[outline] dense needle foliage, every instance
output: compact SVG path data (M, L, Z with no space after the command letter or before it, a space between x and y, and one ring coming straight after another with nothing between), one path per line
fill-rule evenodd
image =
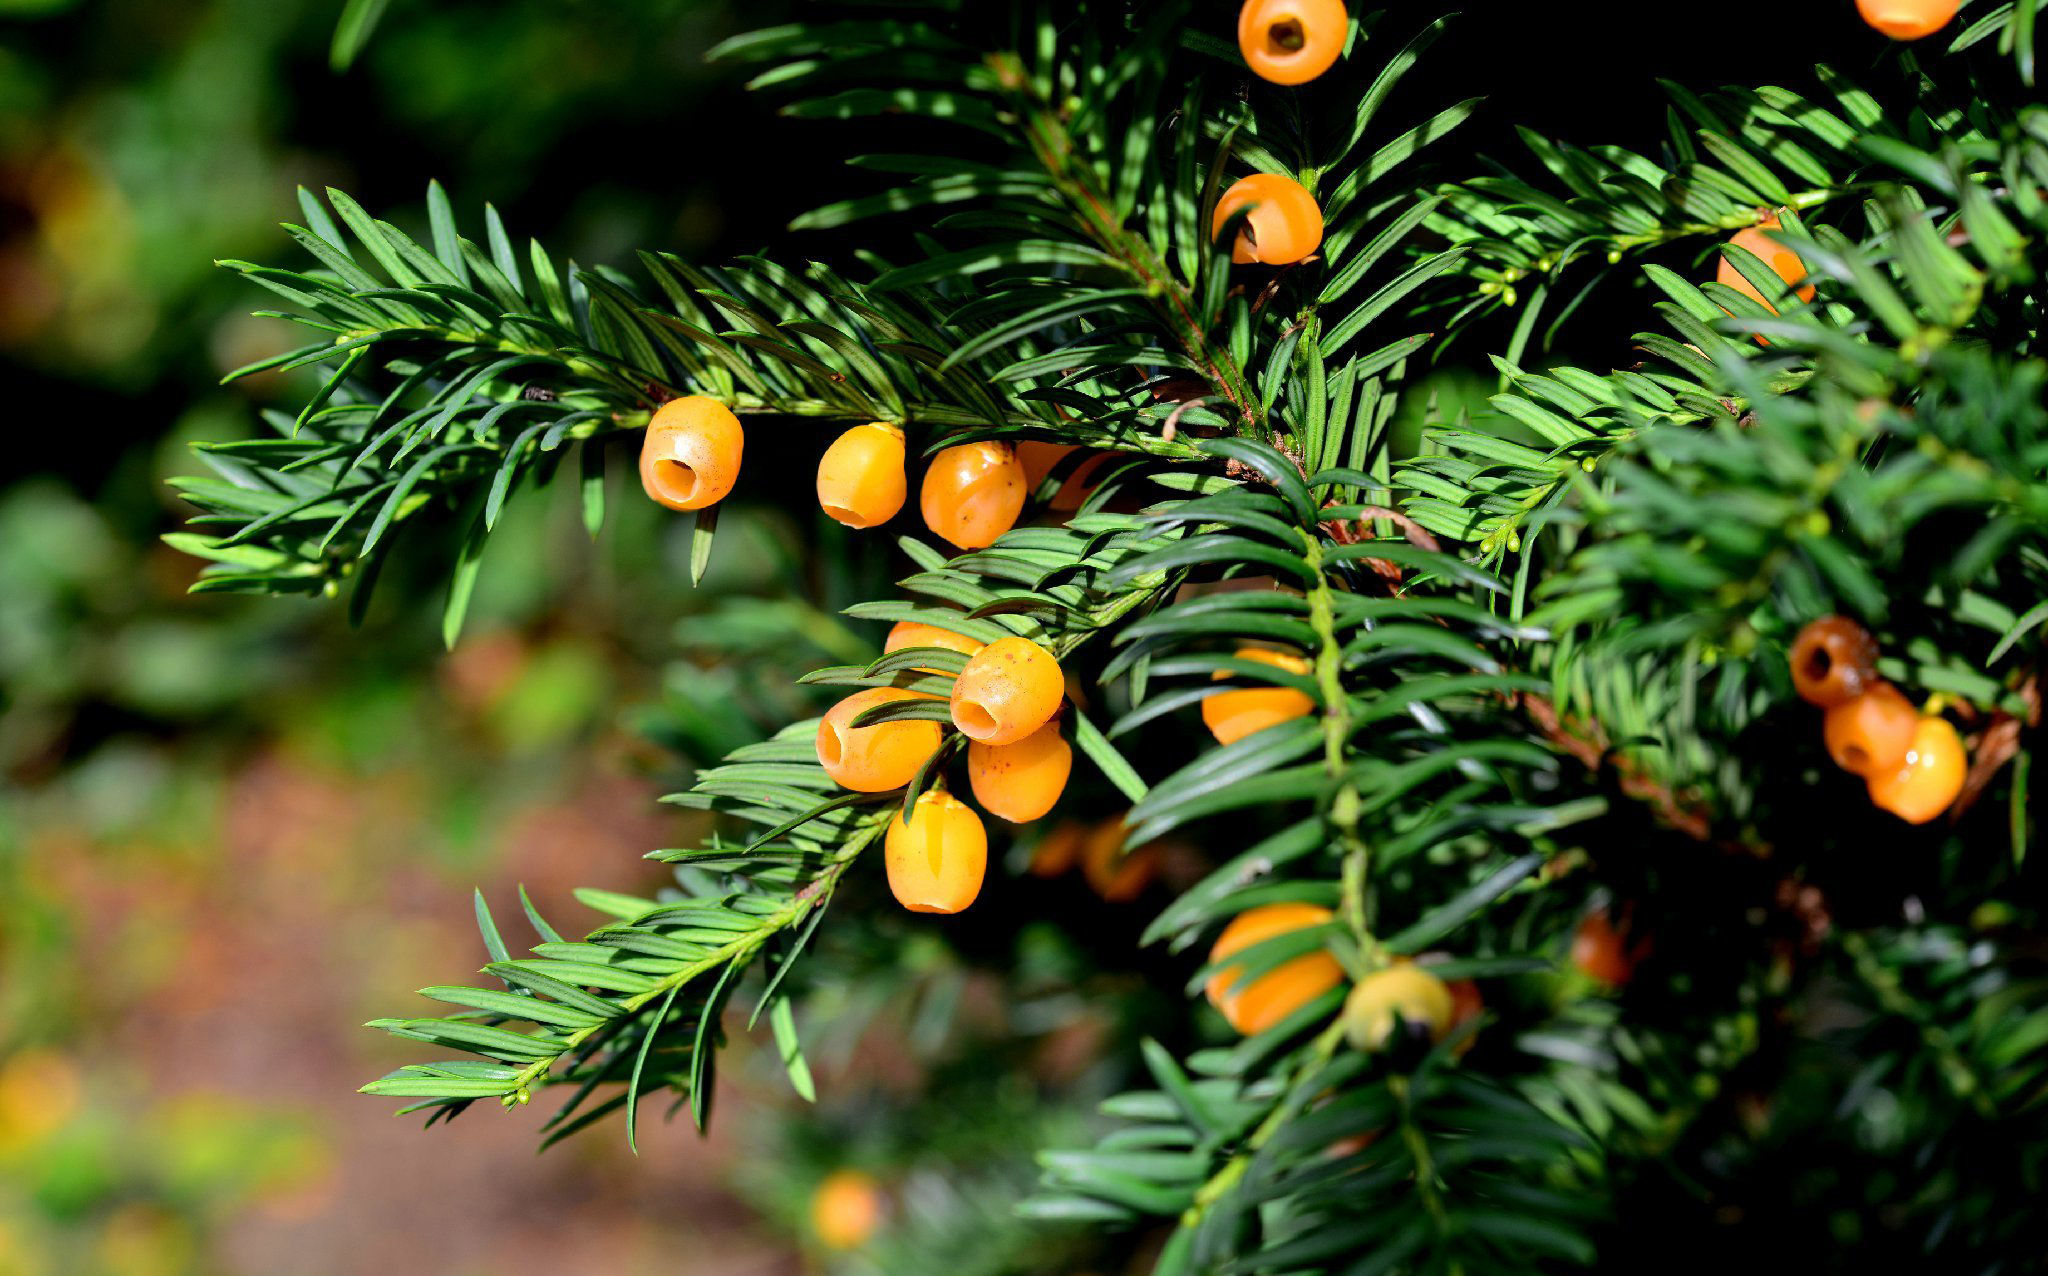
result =
M799 116L861 120L917 149L861 159L888 188L819 206L797 229L897 218L916 253L821 264L775 254L712 267L649 251L632 271L560 263L486 212L471 230L436 187L418 240L338 192L305 197L298 269L228 263L284 299L307 344L250 370L319 365L327 378L268 438L204 449L219 477L183 486L201 512L177 543L215 562L201 589L344 594L359 613L390 562L442 581L451 644L501 509L571 467L597 532L605 481L660 403L697 393L731 404L763 459L783 418L897 422L925 454L969 439L1044 439L1118 454L1078 511L1047 507L1084 453L1052 470L1022 525L977 552L901 535L908 575L847 615L1037 640L1088 690L1072 732L1098 798L1128 800L1131 847L1172 834L1211 865L1149 921L1186 987L1154 986L1185 1026L1135 1049L1145 1084L1110 1100L1093 1146L1049 1150L1028 1218L1166 1234L1156 1272L1511 1272L1744 1251L1721 1224L1770 1225L1784 1251L1841 1266L1908 1251L1951 1271L2021 1271L2041 1254L2048 1015L2029 765L2048 592L2048 367L2035 349L2048 214L2048 110L2032 103L2033 0L2020 0L1852 78L1822 66L1807 87L1670 88L1669 138L1653 154L1527 135L1528 155L1495 162L1456 151L1457 127L1478 108L1417 75L1448 14L1364 10L1338 66L1300 90L1250 78L1222 3L837 5L718 49ZM552 901L520 902L542 942L518 956L480 899L489 981L424 990L451 1013L377 1023L438 1053L365 1087L445 1118L479 1102L557 1101L551 1141L617 1111L632 1139L661 1089L708 1119L721 1034L767 1028L798 1092L813 1093L797 1013L818 935L875 924L834 899L877 864L885 824L939 778L948 753L899 793L839 794L800 722L706 770L674 801L725 817L709 845L653 852L676 872L660 899L586 896L613 920L581 937L551 927ZM1356 977L1410 955L1479 984L1487 1015L1426 1055L1364 1054L1345 1045L1335 990L1250 1039L1225 1039L1199 999L1209 941L1246 907L1290 900L1330 906L1333 921L1239 955L1251 975L1323 946ZM1951 817L1908 827L1831 767L1784 657L1802 624L1839 611L1878 635L1884 676L1963 723L1972 773ZM1209 233L1218 191L1250 171L1291 175L1317 197L1328 227L1318 256L1292 267L1235 266ZM1497 394L1406 439L1391 428L1400 398L1452 341L1498 373ZM1217 748L1192 726L1216 675L1308 693L1316 712ZM1599 909L1648 942L1619 995L1565 971L1574 928ZM946 691L962 660L921 651L811 671L806 683ZM1754 253L1718 245L1772 211L1819 293L1803 304ZM1585 296L1598 284L1641 297L1637 329L1577 334ZM1305 675L1236 657L1245 641L1306 652ZM1565 335L1623 366L1567 366L1544 354ZM715 508L695 515L694 571L717 554ZM1709 279L1723 255L1773 306ZM901 1261L961 1270L948 1248Z

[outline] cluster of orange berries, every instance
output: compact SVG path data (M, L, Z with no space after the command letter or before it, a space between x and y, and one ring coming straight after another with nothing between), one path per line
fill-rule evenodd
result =
M1396 1039L1397 1032L1439 1042L1483 1013L1483 1002L1472 980L1444 981L1422 965L1402 959L1368 973L1348 992L1342 1012L1345 1034L1353 1046L1367 1052L1380 1050ZM1288 960L1247 981L1240 966L1223 966L1209 980L1204 991L1209 1001L1236 1031L1249 1036L1268 1030L1344 983L1345 970L1327 950L1318 950ZM1304 902L1258 906L1238 915L1222 931L1209 954L1212 966L1254 945L1294 932L1328 924L1334 916L1329 909Z
M1047 444L1012 445L994 440L947 447L932 458L920 490L920 509L928 528L960 549L987 547L1017 522L1028 493L1072 447ZM644 435L639 467L644 490L655 502L681 512L712 507L731 493L741 468L745 434L737 417L724 405L706 396L687 396L666 402L654 414ZM900 426L876 421L848 429L829 446L819 464L816 487L820 507L840 524L859 529L877 527L897 515L907 498L906 439ZM1031 460L1044 460L1034 476ZM1026 449L1045 449L1036 457Z
M1930 821L1949 807L1961 791L1969 765L1959 734L1945 718L1921 711L1875 671L1876 643L1866 629L1843 616L1828 616L1807 624L1794 641L1789 657L1794 686L1803 699L1825 710L1823 733L1827 750L1839 767L1865 778L1872 803L1916 825Z
M945 448L932 458L920 488L920 511L929 530L961 549L985 548L1016 524L1029 493L1073 447L1039 442L1012 444L984 440ZM654 413L645 434L638 468L647 496L672 510L695 511L713 506L730 494L741 469L745 432L730 408L707 396L687 396L666 402ZM874 528L895 517L907 500L906 438L898 424L875 422L850 428L829 445L817 469L817 497L825 513L848 527ZM1266 80L1289 85L1304 83L1332 66L1348 40L1350 19L1342 0L1248 0L1239 14L1239 44L1249 65ZM1238 180L1223 192L1214 211L1211 234L1219 238L1234 215L1246 214L1231 248L1233 262L1281 266L1306 261L1322 243L1324 227L1320 206L1303 185L1280 174L1259 173ZM1054 509L1079 507L1086 476L1078 471L1054 503Z
M970 791L983 809L1012 824L1027 824L1046 815L1061 798L1071 772L1072 750L1057 721L1065 698L1065 678L1055 656L1026 638L1011 636L988 643L930 624L906 620L891 628L884 652L933 647L967 656L948 699L950 724L966 737ZM907 821L899 814L885 836L885 855L891 888L900 902L917 912L956 913L974 902L984 881L987 861L987 831L971 808L936 786L918 798ZM819 762L833 782L856 792L881 793L909 785L945 743L940 722L911 717L856 727L859 716L887 705L939 697L907 688L879 687L854 692L832 707L819 723L816 747ZM1096 892L1114 903L1137 897L1156 874L1162 852L1155 845L1124 852L1125 824L1114 818L1091 827L1065 822L1040 841L1031 869L1040 876L1055 876L1078 863ZM1201 715L1213 735L1222 745L1315 710L1313 698L1291 687L1220 690L1203 698ZM1236 656L1301 675L1310 671L1307 659L1287 653L1245 647Z
M884 649L941 648L969 656L954 682L949 701L950 723L968 739L968 770L972 792L986 810L1015 824L1035 820L1051 809L1063 791L1071 769L1071 750L1056 719L1064 701L1065 681L1056 657L1023 637L1006 637L987 644L931 625L904 621L892 628ZM981 889L987 862L986 830L971 808L937 786L917 797L908 820L899 812L885 835L885 860L891 889L903 906L920 912L955 913L971 904ZM905 787L925 769L944 742L940 723L927 719L899 719L856 727L859 715L890 704L939 698L903 688L879 687L859 691L838 702L820 721L815 745L820 765L835 782L852 791L877 793Z
M968 656L948 699L951 722L967 739L970 789L984 810L1014 824L1037 820L1056 804L1070 775L1072 754L1056 720L1064 701L1064 676L1054 655L1021 636L986 643L937 626L906 621L891 629L884 652L935 647ZM982 442L940 451L925 478L921 510L932 529L963 549L989 544L1015 522L1027 491L1076 449L1056 444ZM984 881L987 857L986 831L972 809L936 785L891 824L884 840L889 881L899 901L915 911L955 913L973 903ZM681 510L703 509L728 495L738 474L744 437L736 416L713 399L694 395L664 403L648 426L640 467L644 487L655 500ZM833 781L856 792L884 792L911 784L945 742L939 721L912 717L856 727L860 715L894 703L938 697L902 688L878 686L848 695L822 717L816 756ZM904 433L892 424L874 423L850 429L827 450L818 472L818 500L829 515L850 526L871 527L895 515L906 495ZM1314 712L1314 700L1298 690L1276 687L1218 691L1205 700L1201 714L1217 740L1225 745L1270 725ZM1157 847L1122 855L1122 822L1113 821L1085 839L1084 869L1106 899L1135 897L1156 870ZM1236 656L1305 675L1308 661L1285 653L1246 647ZM1083 463L1053 503L1058 507L1110 453Z

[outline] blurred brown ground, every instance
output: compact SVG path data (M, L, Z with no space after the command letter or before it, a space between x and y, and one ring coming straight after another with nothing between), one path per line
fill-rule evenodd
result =
M116 1276L194 1271L253 1276L585 1271L756 1276L798 1271L793 1253L720 1186L733 1161L745 1094L730 1093L708 1140L682 1121L647 1123L636 1159L613 1120L541 1155L534 1151L550 1099L510 1113L485 1105L432 1132L354 1087L424 1049L356 1026L368 1018L430 1007L406 994L422 980L463 981L487 959L469 920L466 872L418 852L437 795L406 765L355 772L273 739L256 747L229 772L196 822L112 842L92 829L89 809L39 805L23 849L24 878L80 942L66 981L79 1036L0 1065L0 1091L14 1078L16 1173L36 1177L35 1137L60 1147L66 1127L110 1116L177 1141L216 1110L296 1133L283 1152L252 1153L255 1137L228 1142L218 1155L262 1160L259 1173L190 1211L175 1190L118 1190L71 1221L68 1235L9 1249L0 1231L0 1274L101 1270ZM637 854L676 839L683 821L656 804L657 785L626 775L627 743L608 738L507 813L470 852L511 944L523 943L516 885L556 913L577 884L646 891L653 885ZM458 700L478 671L455 656L444 683ZM0 1177L11 1168L0 1128Z

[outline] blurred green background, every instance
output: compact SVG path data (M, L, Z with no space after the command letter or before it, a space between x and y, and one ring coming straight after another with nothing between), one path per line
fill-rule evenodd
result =
M410 988L481 964L465 898L473 883L509 907L514 882L560 902L574 885L648 889L638 852L689 836L684 820L653 803L679 767L619 705L691 704L656 724L671 743L717 749L795 706L755 704L737 671L681 665L682 694L663 695L673 624L703 602L678 585L683 551L623 499L624 529L594 545L558 502L529 501L493 551L464 647L441 652L432 613L378 612L354 635L331 604L186 596L195 565L156 541L182 517L163 480L195 469L186 442L248 434L256 407L302 389L272 377L222 390L219 374L286 341L284 325L245 316L263 302L212 261L289 257L277 221L298 219L293 187L332 184L409 217L430 175L445 182L471 219L489 199L517 226L580 260L623 260L643 245L708 256L756 248L807 196L752 178L746 137L779 126L702 64L704 48L779 5L637 0L404 4L355 68L337 76L326 61L339 0L0 0L0 382L15 450L0 470L0 1275L426 1272L770 1272L792 1269L791 1245L724 1195L733 1141L667 1130L636 1159L605 1132L536 1158L537 1113L493 1114L432 1140L352 1089L405 1057L398 1044L354 1025L403 1003ZM791 534L769 518L740 525L724 580L786 580Z
M805 712L788 673L874 644L833 618L838 606L885 591L884 553L851 560L803 503L742 505L725 521L707 588L690 592L677 527L618 486L606 535L592 543L563 489L515 504L492 542L461 648L440 649L437 605L390 588L356 634L332 603L186 595L197 566L157 540L183 517L164 480L197 470L188 442L247 436L259 409L305 390L275 375L219 387L222 372L286 347L286 326L246 315L269 300L211 264L222 257L295 264L277 221L299 219L293 188L335 185L415 230L425 182L438 177L472 226L485 200L563 257L624 264L642 247L713 261L778 242L791 215L873 184L840 168L859 132L782 121L701 58L724 35L789 17L795 0L400 0L354 69L333 73L327 49L342 0L0 0L0 394L12 446L0 470L0 1276L338 1276L345 1273L772 1273L796 1270L807 1185L840 1162L895 1166L932 1150L999 1171L989 1150L1060 1141L1059 1120L982 1066L949 1074L932 1042L978 987L946 944L883 920L887 952L835 952L816 996L857 1028L890 1004L940 1070L927 1078L849 1037L812 1055L854 1061L819 1123L754 1129L745 1116L785 1097L776 1067L728 1066L724 1113L707 1146L681 1125L644 1140L637 1160L610 1129L534 1157L539 1112L482 1113L430 1138L352 1089L413 1054L356 1023L400 1010L410 987L471 972L484 957L466 914L472 884L512 916L519 882L555 914L577 884L644 892L657 880L636 855L693 837L689 819L653 802L687 767ZM1479 91L1516 105L1475 126L1473 142L1511 156L1515 121L1598 140L1651 144L1662 122L1650 73L1710 67L1714 50L1697 39L1655 47L1626 79L1558 78L1559 59L1633 9L1599 0L1567 19L1532 6L1482 3L1416 98L1421 110ZM987 960L1048 995L1022 1008L1047 1045L1039 1076L1088 1066L1114 1017L1062 1000L1090 971L1047 926ZM1023 1247L1059 1262L1043 1236L994 1238L1010 1196L972 1175L904 1174L897 1199L906 1218L975 1220L934 1254ZM1799 41L1785 40L1759 75L1806 69ZM1437 387L1452 401L1484 392L1486 379L1455 371ZM850 241L812 238L797 250L844 260ZM731 1182L768 1216L733 1206Z

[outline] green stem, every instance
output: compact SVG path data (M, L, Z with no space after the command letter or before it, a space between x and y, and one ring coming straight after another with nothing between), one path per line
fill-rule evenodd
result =
M1695 235L1724 234L1754 225L1756 218L1746 208L1741 216L1733 220L1682 223L1633 234L1616 236L1610 241L1616 248L1625 249L1659 245ZM1818 206L1847 192L1840 190L1809 190L1794 194L1780 206L1797 211Z
M1192 1206L1182 1214L1181 1226L1196 1226L1207 1210L1230 1193L1241 1182L1255 1156L1285 1125L1290 1109L1289 1099L1301 1080L1327 1064L1344 1038L1342 1021L1331 1023L1317 1038L1282 1089L1271 1110L1230 1159L1195 1191Z
M885 827L885 820L877 815L849 840L840 856L782 908L763 919L763 924L667 975L642 992L622 1000L617 1016L577 1030L562 1040L559 1052L529 1063L515 1078L515 1088L501 1100L508 1107L528 1102L532 1088L563 1059L598 1033L618 1025L697 977L730 964L745 963L771 937L803 921L813 909L825 907L840 876L866 846Z
M1081 218L1085 230L1102 250L1117 259L1143 286L1152 305L1173 330L1185 351L1251 427L1259 424L1258 404L1245 373L1226 351L1212 343L1188 288L1179 282L1144 237L1126 228L1087 166L1077 161L1075 147L1058 110L1042 98L1014 56L1006 55L990 59L1000 82L1014 94L1026 119L1025 135L1032 151L1057 188Z
M1418 1194L1439 1235L1448 1235L1451 1225L1438 1183L1433 1157L1426 1138L1414 1121L1411 1099L1410 1078L1398 1075L1388 1078L1388 1091L1397 1102L1401 1118L1401 1136L1415 1164L1414 1180Z
M1362 797L1348 778L1347 749L1354 728L1350 702L1342 683L1343 642L1337 632L1334 590L1324 570L1324 543L1316 533L1304 531L1305 559L1315 574L1316 583L1306 591L1310 626L1318 638L1313 670L1323 704L1322 719L1324 767L1333 785L1327 815L1342 857L1341 914L1371 966L1385 962L1381 947L1371 932L1369 899L1370 847L1358 830Z

